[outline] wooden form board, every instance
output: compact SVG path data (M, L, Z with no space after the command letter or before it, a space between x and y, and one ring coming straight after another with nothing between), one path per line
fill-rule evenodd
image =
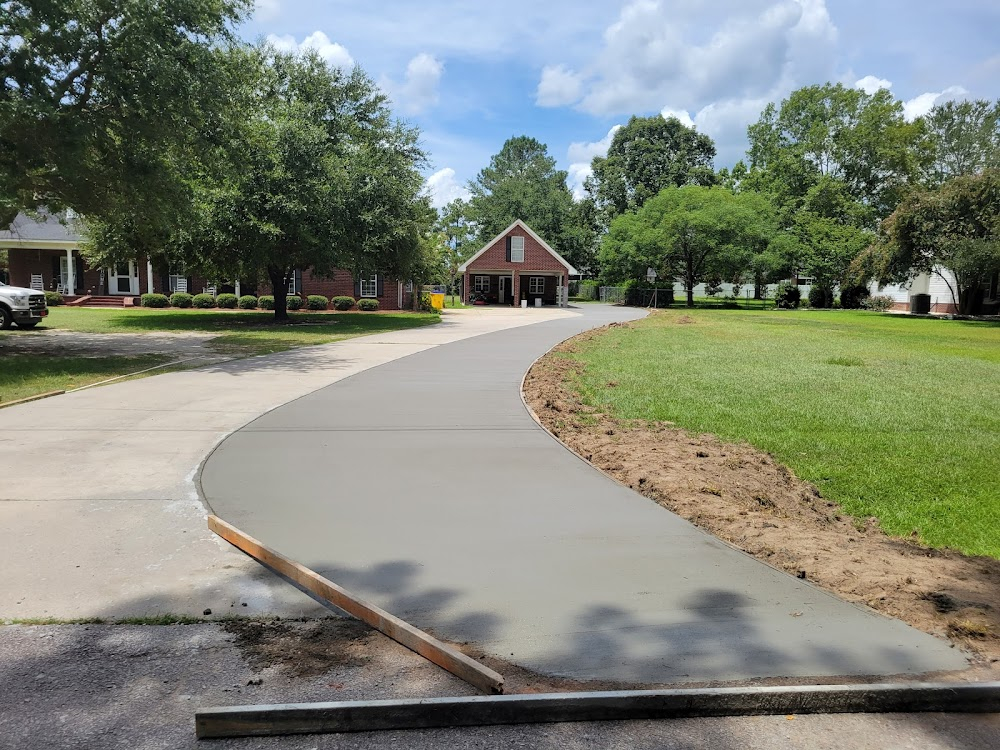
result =
M200 709L196 714L196 733L202 738L411 729L581 721L644 720L702 717L831 713L918 712L939 711L977 713L1000 711L1000 682L986 683L965 683L797 686L691 689L487 696L474 697L250 706Z
M331 603L486 693L499 694L503 692L504 677L450 646L382 609L360 598L317 573L269 548L215 515L208 515L209 529L244 552L321 598Z

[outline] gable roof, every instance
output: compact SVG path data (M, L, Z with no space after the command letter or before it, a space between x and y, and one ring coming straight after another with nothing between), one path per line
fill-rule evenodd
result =
M558 261L567 268L567 275L577 275L578 271L572 266L527 225L522 220L518 219L488 242L477 252L462 264L460 265L458 270L463 273L467 270L470 264L482 255L509 232L516 227L523 229L549 253Z
M37 219L24 213L19 213L7 229L0 230L0 246L13 247L24 244L36 246L42 243L79 244L82 240L79 223L73 219L55 215L42 210Z

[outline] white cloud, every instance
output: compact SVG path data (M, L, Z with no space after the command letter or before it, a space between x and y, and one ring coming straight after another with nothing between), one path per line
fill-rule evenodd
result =
M255 0L255 7L254 18L263 21L272 20L280 14L280 0Z
M854 87L862 90L867 94L872 95L883 89L891 89L892 85L891 81L870 75L868 75L854 82Z
M436 208L441 208L453 200L458 199L467 200L471 194L461 183L456 180L456 171L450 167L446 167L429 176L425 181L424 193L430 197L432 205Z
M438 102L439 96L438 87L445 67L438 59L427 53L420 53L411 59L407 66L403 81L399 83L387 76L381 77L380 84L396 104L409 114L418 114Z
M951 86L940 92L927 92L919 95L903 103L904 117L908 122L927 114L935 105L951 100L963 97L969 93L966 89L960 86Z
M556 107L575 103L580 99L582 88L582 78L568 69L563 65L547 66L543 69L541 78L536 91L536 104L545 107Z
M589 65L577 71L563 65L546 67L539 85L540 96L544 85L552 88L554 101L576 101L569 93L583 94L578 106L585 112L601 116L653 110L667 100L684 106L673 113L696 111L716 101L758 99L831 77L837 33L823 0L717 0L712 3L692 3L687 0L634 0L624 7L617 21L606 28L602 45ZM582 92L573 92L573 82L578 83ZM554 85L559 81L568 83L562 89Z
M267 41L281 52L296 53L312 50L318 53L327 63L333 67L348 69L354 66L354 61L346 47L331 41L324 32L317 30L308 36L300 43L291 35L278 36L273 34L267 35Z
M575 199L580 200L585 196L584 181L593 173L590 164L594 157L606 155L615 134L623 125L617 124L611 128L603 138L594 142L572 142L568 148L567 156L570 162L567 181Z
M687 110L676 110L666 107L661 110L661 116L665 119L672 117L677 118L684 126L691 128L695 127L695 124Z

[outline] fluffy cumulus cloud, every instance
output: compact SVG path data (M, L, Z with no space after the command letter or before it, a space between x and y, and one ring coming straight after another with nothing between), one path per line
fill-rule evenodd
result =
M456 178L456 171L450 167L446 167L429 176L425 181L424 193L430 197L432 205L436 208L441 208L453 200L458 199L467 200L471 194Z
M592 174L591 163L594 157L606 155L613 139L614 135L622 126L614 125L602 139L592 142L573 142L568 148L567 156L570 162L568 169L568 183L577 201L585 195L584 186L585 180Z
M951 86L940 92L925 92L903 103L904 118L909 122L928 113L934 106L950 100L961 99L970 93L961 86Z
M541 79L536 90L536 102L539 106L548 107L557 107L572 104L579 100L582 90L582 78L562 65L555 66L547 66L543 69Z
M673 117L677 119L684 125L690 128L695 127L695 124L687 110L676 110L666 107L661 110L661 115L665 120Z
M386 91L396 104L409 114L419 114L439 101L439 84L444 71L444 66L438 59L428 53L420 53L409 61L402 82L397 81L384 75L379 85Z
M316 52L333 67L350 68L354 66L354 60L346 48L338 43L332 42L324 32L317 30L299 42L291 35L276 36L272 34L267 36L267 41L280 51L296 53L311 50Z
M854 87L862 90L871 96L881 89L891 89L892 85L891 81L874 76L868 75L855 82Z

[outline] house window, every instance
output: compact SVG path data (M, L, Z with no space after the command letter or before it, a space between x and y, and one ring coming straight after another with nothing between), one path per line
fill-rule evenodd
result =
M374 298L378 296L377 291L378 286L377 279L377 275L373 275L369 277L360 279L360 296Z
M413 291L413 282L412 280L407 282L403 290L407 293L412 293Z
M181 269L170 269L168 281L170 292L187 292L187 280L184 269L180 268Z
M544 293L545 283L545 277L529 277L528 293L534 295L541 295Z
M477 276L474 277L474 291L486 293L490 290L490 276Z
M524 262L524 236L511 236L511 262L517 262L519 263Z

